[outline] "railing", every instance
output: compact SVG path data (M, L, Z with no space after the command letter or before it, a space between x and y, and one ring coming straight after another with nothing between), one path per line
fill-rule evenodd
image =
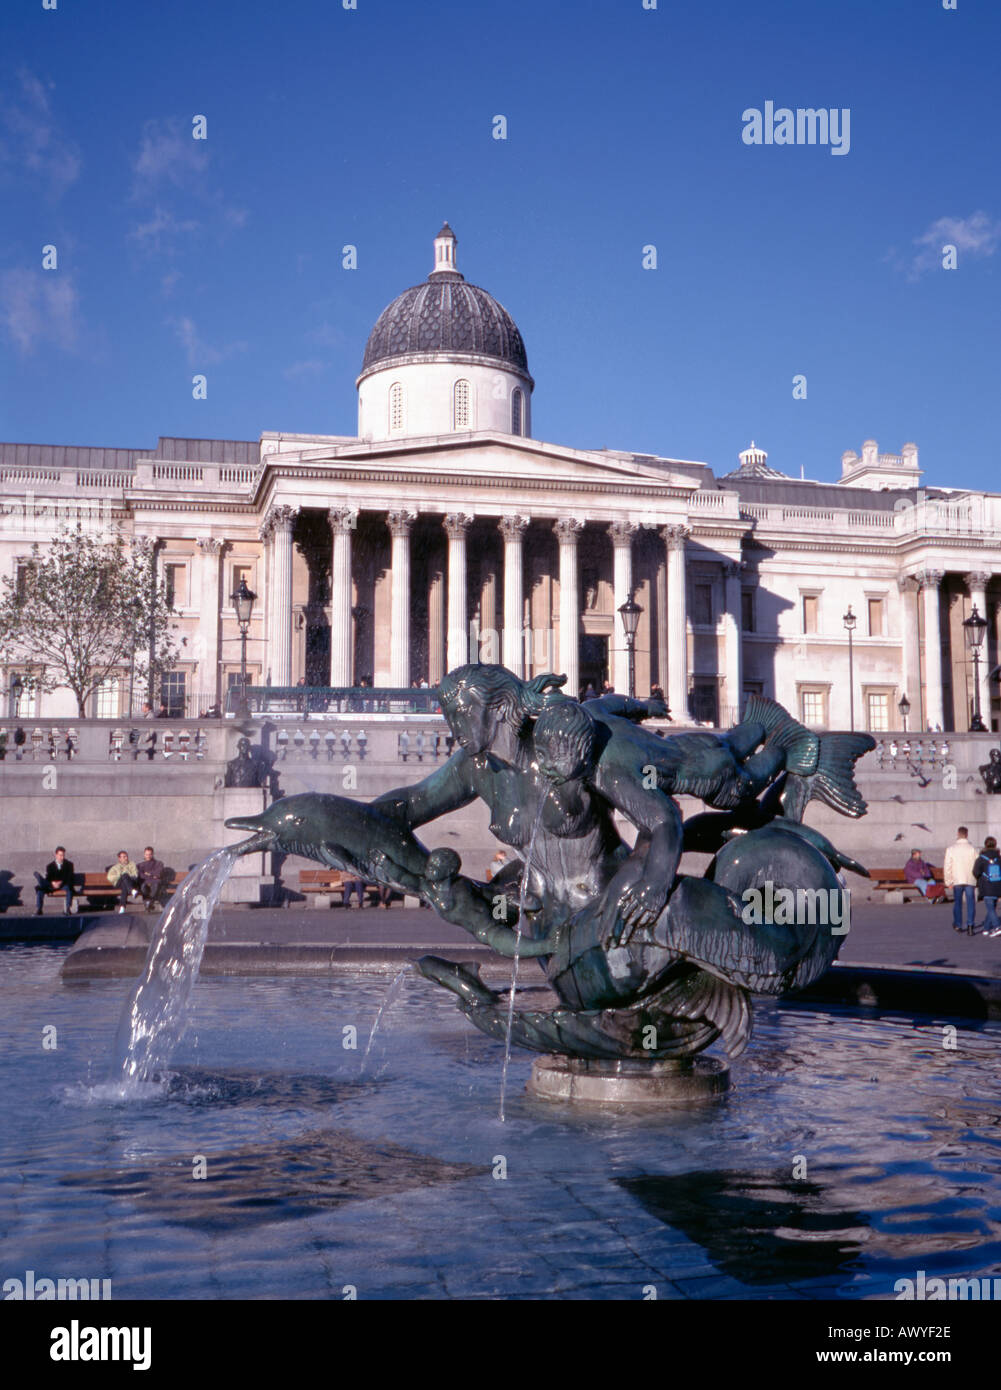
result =
M118 471L76 470L76 486L81 487L108 488L122 491L132 485L135 476L132 471Z
M299 716L372 713L395 715L440 713L440 707L436 688L308 687L249 686L246 691L248 708L252 714L287 714ZM226 714L236 714L240 700L240 687L233 687L228 692Z

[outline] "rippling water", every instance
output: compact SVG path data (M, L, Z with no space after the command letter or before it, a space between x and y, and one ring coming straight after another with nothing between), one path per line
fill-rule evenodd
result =
M584 1114L523 1096L531 1055L513 1052L506 1125L495 1114L503 1046L472 1030L443 993L415 976L384 1016L363 1076L364 1048L389 981L385 977L201 980L193 996L190 1027L165 1079L126 1101L106 1081L116 1023L130 987L123 981L60 984L61 951L16 947L0 952L3 1016L0 1025L0 1274L111 1279L114 1297L345 1297L536 1297L641 1298L652 1284L660 1297L893 1297L898 1278L1001 1276L1001 1027L956 1021L955 1048L947 1019L905 1019L759 1004L750 1050L733 1065L731 1093L720 1102L666 1115Z

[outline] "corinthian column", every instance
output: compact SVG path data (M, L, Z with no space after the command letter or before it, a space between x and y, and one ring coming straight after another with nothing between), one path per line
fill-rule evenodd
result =
M431 686L438 685L444 673L445 580L443 569L436 560L432 564L428 588L428 681Z
M742 642L740 622L741 618L741 577L744 567L743 563L737 562L723 565L725 597L725 703L731 707L730 716L735 724L739 720L742 695ZM726 725L727 720L721 720L721 724Z
M917 646L917 622L916 607L910 597L920 588L913 576L902 576L897 581L900 594L900 621L901 645L900 688L902 694L907 694L908 690L917 695L917 704L909 697L915 716L912 726L920 729L924 722L920 683L912 679L914 656Z
M980 650L979 673L979 695L981 716L985 728L989 730L991 726L991 712L990 689L988 678L990 668L987 649L988 627L985 631L985 641ZM986 590L992 576L989 572L971 572L964 577L970 592L971 612L975 606L980 617L988 621Z
M685 541L689 531L684 526L672 525L662 529L667 556L668 652L669 680L666 692L671 713L675 721L682 723L690 722L688 707L687 609L685 558Z
M571 516L558 519L553 528L559 542L560 620L559 665L560 673L567 675L566 692L574 698L579 697L579 593L577 555L578 536L585 522Z
M915 577L921 582L924 620L925 676L925 693L924 708L926 725L944 728L939 593L939 586L944 576L944 571L928 569Z
M277 686L289 686L291 679L292 598L292 535L298 509L283 505L272 507L267 514L261 532L262 539L271 539L272 557L268 620L268 650L265 670L270 670L273 684Z
M215 538L198 538L197 543L200 554L200 579L199 656L202 672L199 682L203 707L207 707L219 701L219 624L220 620L219 583L220 558L225 542Z
M628 651L618 608L628 601L632 594L632 538L638 527L627 521L616 521L609 526L613 547L613 614L612 665L612 684L617 692L629 694L629 668Z
M523 535L529 523L529 517L514 515L506 515L499 522L504 541L504 619L502 664L516 675L523 676Z
M352 535L357 525L358 510L345 506L330 507L328 514L333 537L331 582L330 684L334 687L349 687L352 683L352 627L351 618L352 596Z
M466 531L473 518L463 513L450 513L445 516L444 523L448 539L447 630L447 669L451 670L468 663L468 645L466 591L467 578L466 569Z
M416 515L403 509L388 512L387 519L392 539L391 568L392 581L391 600L391 633L390 678L391 685L398 688L408 687L410 683L410 640L409 631L410 609L410 532Z

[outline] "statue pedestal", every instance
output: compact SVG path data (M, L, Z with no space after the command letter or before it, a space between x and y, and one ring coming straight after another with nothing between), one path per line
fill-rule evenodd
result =
M236 843L247 835L224 827L227 818L260 815L266 807L266 791L260 788L225 788L215 793L213 812L213 844L220 845ZM243 856L236 860L231 872L222 888L220 902L234 904L259 904L262 900L262 887L272 882L270 870L270 851Z
M528 1095L549 1100L559 1100L588 1105L671 1106L711 1100L725 1094L729 1085L729 1068L725 1059L701 1055L686 1059L650 1062L639 1060L607 1060L548 1055L536 1059L526 1090Z

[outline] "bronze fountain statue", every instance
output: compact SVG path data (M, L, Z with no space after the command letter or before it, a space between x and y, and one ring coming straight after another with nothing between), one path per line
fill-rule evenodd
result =
M252 832L240 853L270 849L299 854L424 898L439 914L503 955L539 958L556 998L556 1008L514 1011L509 1028L513 1044L553 1056L550 1067L560 1074L652 1075L683 1066L718 1039L735 1056L750 1038L752 992L775 995L807 986L836 958L843 936L826 920L754 920L745 910L749 890L790 889L815 895L842 893L842 869L867 872L801 819L814 796L846 816L860 817L867 809L854 781L854 762L875 743L868 734L819 733L806 729L775 702L752 695L741 723L722 735L701 731L658 736L640 726L664 706L611 695L580 704L559 691L565 679L550 673L525 681L499 665L456 668L440 682L441 707L458 747L446 763L420 782L364 804L332 795L304 794L278 800L260 816L229 819L226 826ZM492 833L518 855L489 885L466 878L454 850L426 851L412 831L479 798L490 808ZM484 1032L503 1039L509 1026L508 998L487 988L475 969L429 955L417 962L422 974L456 994L463 1013ZM714 856L703 877L678 872L685 849ZM687 792L714 809L683 821L676 797ZM572 1094L574 1087L547 1083L544 1070L532 1079L538 1094ZM638 832L632 849L620 837L614 813L625 817Z

